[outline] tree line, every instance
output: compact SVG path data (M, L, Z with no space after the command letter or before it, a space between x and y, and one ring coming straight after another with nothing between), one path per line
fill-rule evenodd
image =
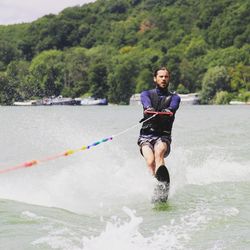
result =
M171 72L171 89L181 93L199 92L203 104L215 103L224 105L232 100L250 101L250 2L243 0L199 0L98 0L93 3L67 8L57 15L47 15L30 23L0 26L0 104L10 105L15 101L61 95L71 97L77 97L89 95L98 98L107 98L111 103L122 104L128 104L131 95L152 87L152 71L159 66L167 66Z

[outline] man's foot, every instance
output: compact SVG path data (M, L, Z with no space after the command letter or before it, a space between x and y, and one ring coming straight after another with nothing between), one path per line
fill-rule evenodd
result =
M166 167L167 166L161 165L157 170L155 176L158 181L154 190L154 194L152 200L153 203L162 202L166 202L168 198L169 191L170 181L169 173Z
M152 199L152 203L162 203L167 201L169 192L169 184L168 184L165 182L158 182L155 187L154 190L153 196Z
M170 178L169 173L165 165L161 165L157 170L155 174L156 179L160 182L167 182L169 185L170 181Z

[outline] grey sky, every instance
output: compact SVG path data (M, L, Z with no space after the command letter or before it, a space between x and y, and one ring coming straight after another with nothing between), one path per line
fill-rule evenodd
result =
M94 2L94 0L0 0L0 24L10 24L35 21L34 20L47 14L56 14L65 8L83 4L91 2Z

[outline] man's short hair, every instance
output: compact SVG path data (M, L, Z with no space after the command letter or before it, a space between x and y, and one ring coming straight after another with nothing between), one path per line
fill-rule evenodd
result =
M157 68L154 72L154 78L155 76L156 78L158 71L162 70L167 71L170 75L170 72L168 68L166 67L161 67Z

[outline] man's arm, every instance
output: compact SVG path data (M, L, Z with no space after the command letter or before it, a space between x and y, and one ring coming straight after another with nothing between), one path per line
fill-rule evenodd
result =
M143 106L144 110L149 108L153 106L152 105L150 97L149 91L143 91L141 94L141 102Z
M170 110L174 112L176 112L178 110L180 103L181 99L180 96L179 96L176 94L175 93L172 97L169 107L169 111Z

